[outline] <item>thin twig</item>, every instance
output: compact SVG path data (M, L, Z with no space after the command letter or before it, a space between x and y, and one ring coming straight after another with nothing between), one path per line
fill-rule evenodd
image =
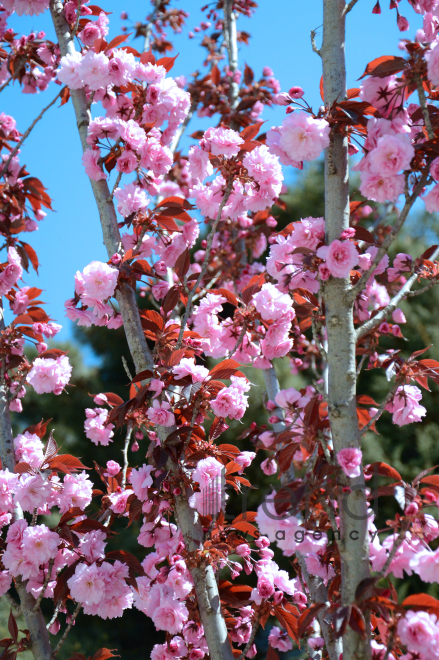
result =
M317 47L315 39L317 32L317 30L312 30L310 34L312 50L319 56L321 57L321 50Z
M0 92L2 92L9 84L14 78L15 77L11 76L0 86Z
M126 359L125 356L122 356L122 361L124 369L130 381L134 380L133 379L133 376L131 375L129 367Z
M77 9L77 17L75 25L72 33L72 37L76 36L78 32L82 5L82 0L78 0Z
M4 175L7 171L11 161L14 156L20 148L31 132L37 123L41 120L45 113L57 100L60 96L64 88L62 88L52 101L44 108L32 123L22 136L20 140L11 152L6 162L0 171L0 177Z
M414 272L411 276L392 299L388 305L357 329L356 336L357 341L364 336L383 321L389 315L393 312L404 298L419 295L429 289L433 285L425 287L422 290L411 292L411 288L418 279L419 274ZM435 261L439 256L439 246L430 257L430 261Z
M120 183L123 174L122 170L118 175L112 190L110 195L107 201L110 202L111 202L114 196L114 194Z
M411 522L409 518L403 522L401 530L397 538L394 542L391 550L385 563L383 567L377 574L375 577L378 579L384 577L396 553L402 544L406 537L406 534Z
M395 629L393 628L390 633L389 635L385 656L384 655L383 660L388 660L390 654L392 650L394 645Z
M32 527L36 525L38 517L38 510L36 507L33 511L32 520L31 519L31 524L30 526Z
M231 178L226 187L223 198L220 204L217 216L214 222L210 233L207 239L207 245L201 271L195 284L189 293L185 312L182 321L179 335L175 350L180 349L183 341L183 337L187 322L191 312L192 306L192 300L198 287L199 287L207 271L208 264L214 236L222 214L223 209L227 202L233 189L233 178Z
M352 0L346 5L345 6L343 14L345 15L351 11L354 7L357 4L358 0Z
M417 86L418 96L423 116L425 126L427 130L428 138L433 141L435 134L431 124L431 121L427 104L427 100L425 94L422 81L420 74L416 74L415 77L415 81Z
M60 640L54 650L52 656L55 657L58 652L65 641L66 638L71 629L74 624L75 620L81 609L82 605L78 603L70 619L69 623Z
M408 198L394 226L389 233L378 250L376 255L370 267L364 271L358 281L347 293L348 301L354 302L357 296L364 288L369 278L373 273L395 238L399 233L413 205L418 197L421 193L429 177L429 164L426 171L422 175L414 189L412 194Z
M256 612L254 621L252 626L252 630L249 639L244 648L241 654L237 660L243 660L253 644L260 624L260 616L261 618L260 611Z
M364 435L368 431L369 431L372 426L376 423L383 413L387 405L393 397L400 384L400 382L397 378L392 387L389 391L385 398L380 405L377 412L361 430L360 432L360 436Z
M43 598L51 577L52 571L54 565L55 559L53 558L49 560L48 568L45 579L43 584L42 589L37 599L33 608L33 612L38 612L37 611Z
M54 611L53 615L51 619L46 626L47 630L48 629L54 624L56 620L60 609L62 604L62 603L61 599L57 604Z
M121 485L122 489L125 489L128 466L128 450L130 442L133 429L133 425L130 421L128 424L124 445L122 452L124 460L122 475L122 481Z

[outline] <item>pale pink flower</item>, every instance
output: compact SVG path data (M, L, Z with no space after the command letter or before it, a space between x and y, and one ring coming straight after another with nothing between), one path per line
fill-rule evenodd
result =
M323 119L315 119L305 112L299 111L294 111L285 118L280 129L281 134L279 142L280 146L288 156L296 161L309 161L318 158L324 148L329 145L329 136L330 128L328 122Z
M84 268L82 275L83 294L98 300L105 300L112 296L114 293L118 277L118 270L105 263L97 261L92 261L89 265Z
M171 592L166 594L162 592L158 605L151 614L151 617L157 630L165 630L171 634L175 634L181 631L184 623L188 620L189 613L185 605L181 602L172 597Z
M278 650L282 652L286 652L292 650L293 647L292 642L288 635L286 631L282 630L278 626L273 626L268 637L268 640L271 647Z
M218 393L215 399L211 401L211 406L214 413L219 417L228 417L231 419L241 419L243 416L248 405L248 397L243 396L243 391L241 390L232 383L232 385L221 390ZM235 378L235 382L241 380L245 382L245 379L241 379Z
M89 88L96 91L102 88L106 88L110 81L109 74L109 61L107 56L103 52L95 53L93 49L89 49L82 58L77 70L80 77L84 84L88 85Z
M437 647L439 639L439 632L436 615L421 611L408 611L399 621L397 627L397 632L402 644L406 645L408 650L417 653L428 654L423 657L437 657Z
M108 70L110 81L115 85L120 87L125 85L132 80L136 66L136 62L133 54L121 49L113 51L113 57L109 60Z
M133 172L136 168L138 163L136 155L132 150L126 149L122 154L117 160L116 166L116 170L123 173L129 173Z
M14 247L8 247L8 264L0 275L0 295L4 295L9 292L13 285L16 284L17 280L21 278L23 271L21 263L21 260L17 251Z
M200 484L201 487L205 487L209 485L211 481L216 479L220 476L223 469L223 465L213 457L208 457L199 461L196 468L192 474L192 479Z
M108 461L107 460L106 466L107 472L104 476L115 476L120 472L121 468L121 467L116 461L112 460Z
M439 184L435 184L428 193L428 194L423 197L422 198L425 204L426 209L429 213L433 213L439 211Z
M426 409L418 403L422 398L422 393L417 386L404 385L398 388L391 402L386 405L386 410L393 414L392 421L399 426L421 421L421 419L427 413Z
M127 121L119 121L119 132L121 137L132 149L137 151L140 150L146 141L146 134L143 128L140 127L138 123L135 120L131 119Z
M11 586L12 578L8 571L6 570L2 570L4 571L0 571L0 597L6 594L8 590L9 590Z
M58 534L50 530L44 525L28 526L23 533L22 546L23 553L33 559L31 560L40 565L47 563L50 559L54 559L58 551L58 545L61 540Z
M393 311L392 316L392 320L396 323L401 324L406 323L406 318L402 310L398 308Z
M270 476L276 473L278 469L278 466L275 460L270 458L268 458L261 462L261 468L264 474L268 476Z
M387 77L382 78L370 76L361 81L360 90L360 98L369 103L379 110L383 114L388 112L388 105L392 98L391 92L394 91L397 85L395 74Z
M361 180L360 191L362 195L368 199L382 203L386 201L397 201L398 197L404 192L404 176L401 174L397 175L387 176L365 172L360 173Z
M139 210L145 208L150 203L144 190L132 183L131 183L122 188L117 188L114 194L114 196L118 201L117 209L122 216L127 217Z
M435 181L438 182L439 180L439 157L433 160L430 166L430 174Z
M409 168L411 161L415 154L414 148L408 136L399 134L400 135L384 135L378 139L377 146L369 153L368 158L370 172L380 175L389 176L396 174L401 170L405 170Z
M236 131L226 128L220 127L218 128L209 128L205 133L202 142L202 149L204 144L205 144L207 152L209 151L216 156L224 155L225 157L230 158L238 154L240 147L244 142L244 141Z
M84 45L91 47L93 46L95 40L102 37L101 32L98 25L91 21L78 33L78 37Z
M242 451L239 455L234 458L234 461L243 468L239 473L242 473L244 468L249 467L254 459L257 453L248 451Z
M179 364L172 369L172 371L176 379L178 380L187 376L191 376L193 382L201 382L209 375L209 370L201 365L195 365L195 358L182 358Z
M407 254L403 253L398 253L394 260L392 268L388 268L387 273L389 282L396 280L400 276L402 272L410 272L412 265L413 260L411 256Z
M353 478L360 476L361 471L362 459L362 453L360 449L356 448L347 447L340 450L337 454L337 462L341 467L343 471L348 477Z
M90 439L94 444L106 446L112 441L114 424L106 424L109 413L107 409L96 408L94 409L86 409L85 413L87 418L84 424L84 426L86 437Z
M100 149L87 149L84 153L82 158L82 162L84 166L86 174L94 181L102 180L106 179L106 175L98 163L98 161L101 156Z
M99 569L96 563L89 566L82 563L76 567L74 575L68 579L67 583L69 587L72 598L82 604L92 605L97 604L103 599L105 584L99 573Z
M38 435L26 432L23 434L18 434L14 439L15 457L17 461L22 461L28 463L31 467L38 468L43 463L44 451L44 446Z
M434 47L430 53L430 56L428 60L427 69L427 74L429 79L433 85L439 85L439 50L437 47L437 41Z
M26 15L38 15L48 9L49 5L49 0L5 0L2 4L7 11L11 13L15 10L19 16Z
M175 425L175 419L174 415L170 410L170 405L167 401L160 402L156 399L155 399L152 406L148 408L147 415L148 419L154 424L167 427Z
M199 146L194 146L190 148L188 157L189 163L189 171L192 179L202 181L213 174L213 167L209 160L208 153L200 148Z
M425 549L417 553L410 561L410 566L416 574L417 573L424 582L433 583L437 583L439 579L439 550L432 551Z
M75 507L84 510L91 502L93 490L93 484L90 480L85 472L74 474L64 476L63 485L63 489L59 496L59 506L61 514L65 513L69 509Z
M44 508L47 500L50 497L52 488L50 482L44 480L44 478L39 474L35 475L29 474L22 474L15 489L15 501L21 506L24 511L31 512L35 509Z
M61 356L55 360L50 358L36 358L33 363L32 368L26 378L26 380L34 389L39 394L52 392L58 396L69 382L72 370L67 356Z
M0 470L0 511L13 511L13 495L16 489L18 482L18 474L11 473L7 468L4 470Z
M81 551L89 562L94 562L105 557L106 534L100 530L95 530L90 532L85 533L81 540L80 547Z
M247 153L243 160L243 164L246 168L250 176L256 181L262 185L280 185L283 180L282 168L276 155L271 154L267 146L262 145Z
M282 318L289 312L293 311L293 302L288 294L281 293L277 287L270 283L265 283L259 292L254 295L252 300L257 310L261 315L262 319L276 321ZM294 318L295 313L293 313Z
M134 492L138 499L143 502L148 500L148 489L153 485L153 481L151 473L154 469L152 465L148 465L144 464L143 466L137 469L133 469L130 474L129 480L133 487Z
M323 259L325 259L327 268L333 277L345 278L349 276L351 270L358 262L358 253L354 242L349 240L343 241L335 240L328 246L322 246L317 251L317 256Z

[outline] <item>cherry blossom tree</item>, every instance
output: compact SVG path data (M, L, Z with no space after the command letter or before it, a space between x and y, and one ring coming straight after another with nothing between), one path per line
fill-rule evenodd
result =
M426 349L405 357L399 343L406 318L399 305L437 285L439 248L436 244L420 255L398 253L391 264L388 254L419 197L429 213L439 211L438 92L439 70L437 0L411 0L410 10L423 15L423 29L400 43L402 56L383 56L367 64L359 88L345 88L345 18L357 1L325 0L322 45L311 34L310 55L322 58L321 107L312 109L299 86L283 92L268 66L258 78L238 61L238 44L249 36L236 28L240 15L251 15L257 6L250 0L220 0L204 8L206 19L198 27L206 53L205 74L173 79L170 32L182 30L187 14L164 0L155 0L146 22L135 26L145 45L139 53L123 34L107 42L109 20L104 8L79 0L3 0L0 12L2 90L13 81L26 95L57 86L58 93L22 135L12 117L1 113L1 224L6 260L0 267L0 294L14 315L11 324L1 323L0 420L0 552L0 594L10 602L9 638L0 642L7 660L30 648L35 660L56 658L80 610L86 615L111 620L133 606L150 618L164 640L153 648L152 660L253 658L257 631L275 616L269 635L269 660L299 644L305 656L327 660L428 660L439 656L439 601L424 592L411 594L401 602L389 578L415 574L426 584L439 581L439 551L430 545L439 535L436 518L439 478L429 469L407 484L394 467L381 462L364 465L360 440L386 415L391 415L397 437L399 426L423 421L422 389L439 380L439 362L422 356ZM10 412L20 415L27 390L64 396L73 371L66 353L47 344L61 329L40 307L40 289L19 285L26 269L38 269L38 256L19 234L36 230L52 202L43 184L20 163L22 146L34 126L56 102L73 104L85 175L90 180L109 261L94 261L74 275L75 297L66 301L66 317L82 326L107 326L108 335L123 325L135 372L126 367L130 388L126 401L110 391L93 394L84 416L84 433L91 443L108 447L108 462L94 469L103 491L81 459L60 452L61 438L55 438L43 419L13 437ZM276 232L285 171L325 156L325 218L306 217ZM263 372L270 429L253 424L231 444L220 441L231 420L243 419L252 383L242 370ZM272 493L231 520L226 501L253 487L244 474L259 452L263 473L278 476ZM49 11L58 43L41 33L19 36L6 26L11 13L37 15ZM387 371L389 390L381 403L357 392L357 379L367 368ZM314 368L313 382L302 389L280 389L275 366L283 359L294 373ZM139 553L108 549L118 518L136 529ZM392 494L401 510L379 530L371 501ZM179 141L197 116L211 118L210 128L192 133L195 143L186 154ZM262 129L267 105L285 106L282 125ZM359 172L361 199L349 198L349 157L357 154L354 169ZM385 202L394 215L393 225L374 215L373 205ZM39 355L31 361L24 353L25 340L35 344ZM279 567L273 548L289 559L290 572ZM376 475L391 480L374 492L369 481ZM401 33L410 25L392 1ZM142 460L130 464L129 447L140 448ZM19 632L13 610L22 612L27 628ZM98 648L93 660L108 660L113 651ZM53 602L49 621L41 613L42 600ZM392 337L394 349L385 348L382 339ZM126 433L122 447L117 447L120 428ZM46 523L52 511L57 524Z

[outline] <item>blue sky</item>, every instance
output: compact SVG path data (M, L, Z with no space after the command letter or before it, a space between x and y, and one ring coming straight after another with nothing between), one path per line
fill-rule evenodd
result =
M92 260L106 260L98 216L89 184L81 163L81 151L71 101L64 107L53 106L25 142L21 156L21 163L26 163L31 174L40 178L53 200L54 213L50 212L38 231L22 237L36 249L41 263L39 277L32 273L24 277L26 284L43 288L42 300L47 301L46 309L52 318L64 326L58 338L65 340L71 337L71 322L64 317L64 301L73 295L73 280L76 270L81 270ZM322 25L322 2L314 0L308 4L295 0L260 0L258 9L251 19L239 18L238 28L251 33L250 46L240 46L239 58L240 68L247 62L258 77L266 64L272 68L284 91L296 84L304 88L307 101L316 109L320 103L319 84L321 73L321 59L311 51L310 31ZM375 0L360 0L347 18L347 38L346 42L348 86L355 87L368 61L385 54L398 54L398 42L401 36L396 24L396 14L385 6L381 15L371 14ZM183 3L177 0L177 4L188 11L187 30L174 38L175 50L173 54L180 53L171 74L188 76L203 65L204 50L199 47L200 36L189 41L186 34L204 18L199 9L204 3L200 0L187 0ZM58 87L53 84L45 93L36 95L21 95L18 85L11 85L2 92L1 110L16 117L18 131L24 132L40 111L57 93ZM113 13L110 17L110 38L121 33L120 11L126 9L132 22L145 18L146 1L95 0L102 8ZM48 37L55 40L49 12L37 17L11 17L9 25L20 34L44 29ZM414 13L407 0L402 0L399 11L410 20L410 32L403 34L413 38L417 28L421 27L421 17ZM280 124L284 115L284 109L277 107L265 111L266 126ZM201 127L196 117L190 127L189 133ZM296 175L291 167L285 174L288 182ZM139 39L132 44L140 49L143 41ZM181 144L186 148L193 142L188 139ZM318 46L322 38L317 35Z

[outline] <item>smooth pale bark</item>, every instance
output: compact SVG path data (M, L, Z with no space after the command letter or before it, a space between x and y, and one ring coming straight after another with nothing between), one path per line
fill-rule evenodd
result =
M207 562L191 568L200 613L211 660L233 660L233 654L221 608L218 587L212 567ZM152 356L146 342L133 289L126 284L116 294L124 324L127 340L137 373L154 366ZM120 235L114 206L107 183L105 180L91 183L100 218L105 246L110 257L116 252L122 252ZM177 519L189 553L203 548L203 531L196 512L188 506L187 498L180 496L175 498ZM74 52L74 43L63 13L61 0L51 0L50 9L62 55ZM86 141L88 125L92 119L84 90L70 90L83 150L88 148ZM158 428L161 440L165 441L170 429ZM168 467L172 471L177 468L171 461Z
M31 650L35 660L49 660L52 654L52 650L44 618L40 606L34 611L36 601L32 595L26 591L25 584L17 577L15 584L20 600L20 608L26 624L26 626L30 633L31 645ZM0 385L0 456L3 468L13 472L16 464L13 446L13 440L6 384L3 379ZM14 520L23 519L23 513L20 507L16 507L14 511Z
M335 453L346 447L360 447L358 422L356 410L356 361L355 357L356 339L353 320L353 304L346 295L350 287L350 279L330 278L323 288L323 298L326 310L328 386L328 403L330 424ZM346 484L351 486L352 492L343 494L339 501L341 544L342 605L349 606L354 602L356 589L359 583L370 575L368 554L367 505L363 474L357 479L346 479ZM325 205L326 239L327 244L340 237L341 232L349 226L349 189L348 138L332 131L330 144L325 153ZM329 110L335 101L343 101L346 95L345 50L345 0L324 0L323 42L321 52L323 71L325 105ZM343 637L343 660L365 660L371 657L368 638L364 641L349 626Z

